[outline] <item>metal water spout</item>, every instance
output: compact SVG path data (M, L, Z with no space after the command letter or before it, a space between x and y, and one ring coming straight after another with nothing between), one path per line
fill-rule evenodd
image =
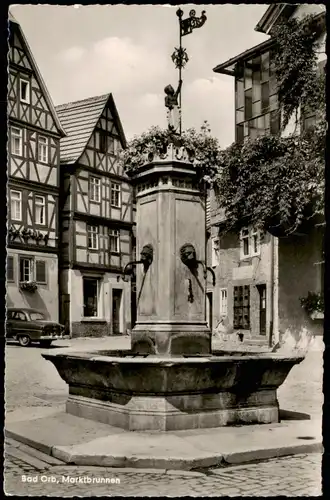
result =
M207 266L205 262L197 259L195 247L190 243L186 243L181 247L180 252L181 261L188 267L193 274L197 269L199 265L202 265L204 278L206 281L208 270L212 275L212 283L215 287L216 279L215 274L212 268Z
M127 282L129 280L126 280L126 275L131 274L130 269L131 268L135 265L143 264L145 274L148 270L153 260L153 248L151 244L147 244L143 246L143 247L140 254L140 260L135 261L131 261L127 263L123 271L123 278L122 276L123 281Z

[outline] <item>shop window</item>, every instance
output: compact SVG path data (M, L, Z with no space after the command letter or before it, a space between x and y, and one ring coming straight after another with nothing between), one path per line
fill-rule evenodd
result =
M83 278L83 297L84 317L97 317L98 315L99 288L99 280L92 278Z

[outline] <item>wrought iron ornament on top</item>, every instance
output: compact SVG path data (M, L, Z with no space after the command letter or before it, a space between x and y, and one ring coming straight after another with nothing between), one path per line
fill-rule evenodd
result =
M180 30L181 36L184 36L188 34L192 33L193 29L202 27L207 19L206 15L206 11L202 11L201 17L196 17L196 12L193 8L189 13L189 17L185 19L182 19L183 13L182 9L178 9L177 13L176 13L179 18L180 22Z
M182 19L184 14L183 10L179 8L176 13L179 19L179 47L175 47L175 49L171 57L173 62L175 66L179 71L179 85L183 84L182 83L181 72L189 60L189 58L186 49L182 47L182 37L187 35L191 33L194 29L202 27L207 19L206 15L206 11L202 11L201 16L196 18L196 12L194 9L190 10L189 15L186 19ZM181 112L180 110L179 123L179 130L180 136L182 131L182 123ZM181 87L180 85L179 102L179 107L181 111Z

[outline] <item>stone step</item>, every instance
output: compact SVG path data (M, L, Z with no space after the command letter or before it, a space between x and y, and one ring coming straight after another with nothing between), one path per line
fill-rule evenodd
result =
M7 450L7 444L8 446L8 454L12 453L11 452L12 448L17 449L24 453L30 457L35 458L48 465L54 466L55 465L62 465L66 463L52 456L46 454L40 451L25 444L16 441L9 438L5 442L5 450Z
M40 460L34 456L30 455L23 451L19 448L8 446L5 451L5 457L9 458L12 457L20 460L37 470L42 471L51 467L51 465L45 462Z

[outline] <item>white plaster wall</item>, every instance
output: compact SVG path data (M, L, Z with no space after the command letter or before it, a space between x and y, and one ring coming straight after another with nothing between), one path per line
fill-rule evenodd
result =
M59 297L58 274L58 259L57 255L53 254L38 252L33 252L24 250L8 249L8 256L14 257L14 282L8 282L6 285L7 291L7 295L6 299L8 307L24 307L35 308L45 313L50 320L59 321ZM46 261L46 268L47 284L38 284L37 290L33 293L23 292L19 287L19 255Z

